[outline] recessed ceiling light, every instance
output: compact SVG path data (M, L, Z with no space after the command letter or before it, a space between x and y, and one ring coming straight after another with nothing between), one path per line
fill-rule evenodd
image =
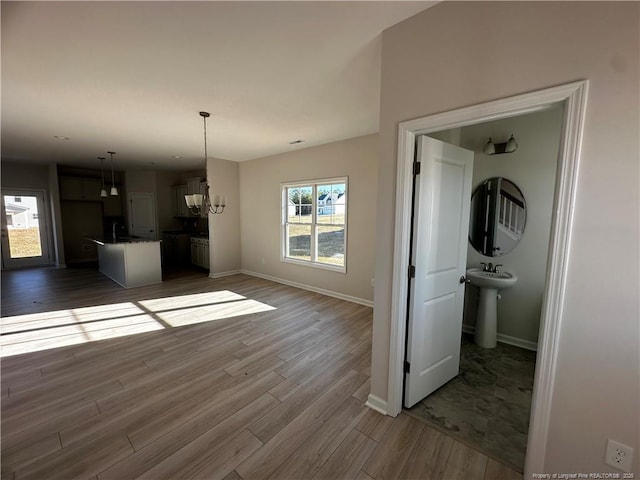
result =
M70 140L70 138L65 136L56 135L53 137L59 140Z
M304 143L304 140L297 139L299 140L295 140L288 143L291 145L300 144L300 143Z
M180 155L174 155L173 158L175 159L179 159L184 158Z

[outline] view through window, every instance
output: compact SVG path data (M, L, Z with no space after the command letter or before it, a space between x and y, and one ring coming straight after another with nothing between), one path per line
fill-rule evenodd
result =
M10 258L38 257L42 255L42 251L37 200L35 196L24 195L20 196L8 195L4 195L4 204L10 253Z
M342 272L346 271L347 192L347 177L341 178L283 184L283 246L282 244L283 260L301 262L311 265L334 269Z

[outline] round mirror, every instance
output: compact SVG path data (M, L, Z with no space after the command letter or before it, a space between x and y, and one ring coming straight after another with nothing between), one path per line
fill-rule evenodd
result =
M495 177L486 180L476 188L472 195L471 204L469 238L472 245L480 254L491 257L500 256L510 252L519 242L523 234L526 222L526 206L524 196L518 187L512 182L501 177Z

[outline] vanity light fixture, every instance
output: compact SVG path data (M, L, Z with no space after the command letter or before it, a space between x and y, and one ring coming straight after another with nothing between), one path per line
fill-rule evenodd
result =
M226 205L226 196L214 195L212 199L209 193L209 187L208 183L205 183L205 193L203 194L197 193L185 195L185 202L191 213L199 216L203 211L207 211L212 214L222 214ZM207 169L207 144L206 119L211 115L207 112L202 111L198 114L203 117L204 129L204 159L205 173Z
M484 154L489 155L509 153L513 153L518 149L518 145L515 139L512 133L507 142L499 143L493 143L490 137L488 141L484 146L482 150Z
M104 173L103 162L104 164L105 157L96 157L100 160L101 164L101 173L102 183L102 187L100 195L103 198L108 196L105 188Z
M110 151L106 153L110 153L111 159L112 180L112 185L110 193L113 196L119 196L118 191L116 187L115 188L114 173L114 168L113 155L117 152L115 152Z

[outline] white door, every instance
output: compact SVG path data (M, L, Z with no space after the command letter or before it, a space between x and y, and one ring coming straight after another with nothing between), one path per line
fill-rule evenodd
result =
M473 163L473 152L421 135L418 139L417 159L420 163L420 172L415 179L412 251L412 265L415 269L415 278L411 280L407 348L407 372L405 378L405 406L409 408L453 378L458 374L465 284L461 277L465 276Z
M129 193L130 211L130 234L134 236L151 240L156 240L156 218L154 197L152 193Z
M1 223L1 242L3 266L7 268L14 268L40 266L52 264L49 254L48 237L44 201L44 191L2 190L1 201L2 208Z

